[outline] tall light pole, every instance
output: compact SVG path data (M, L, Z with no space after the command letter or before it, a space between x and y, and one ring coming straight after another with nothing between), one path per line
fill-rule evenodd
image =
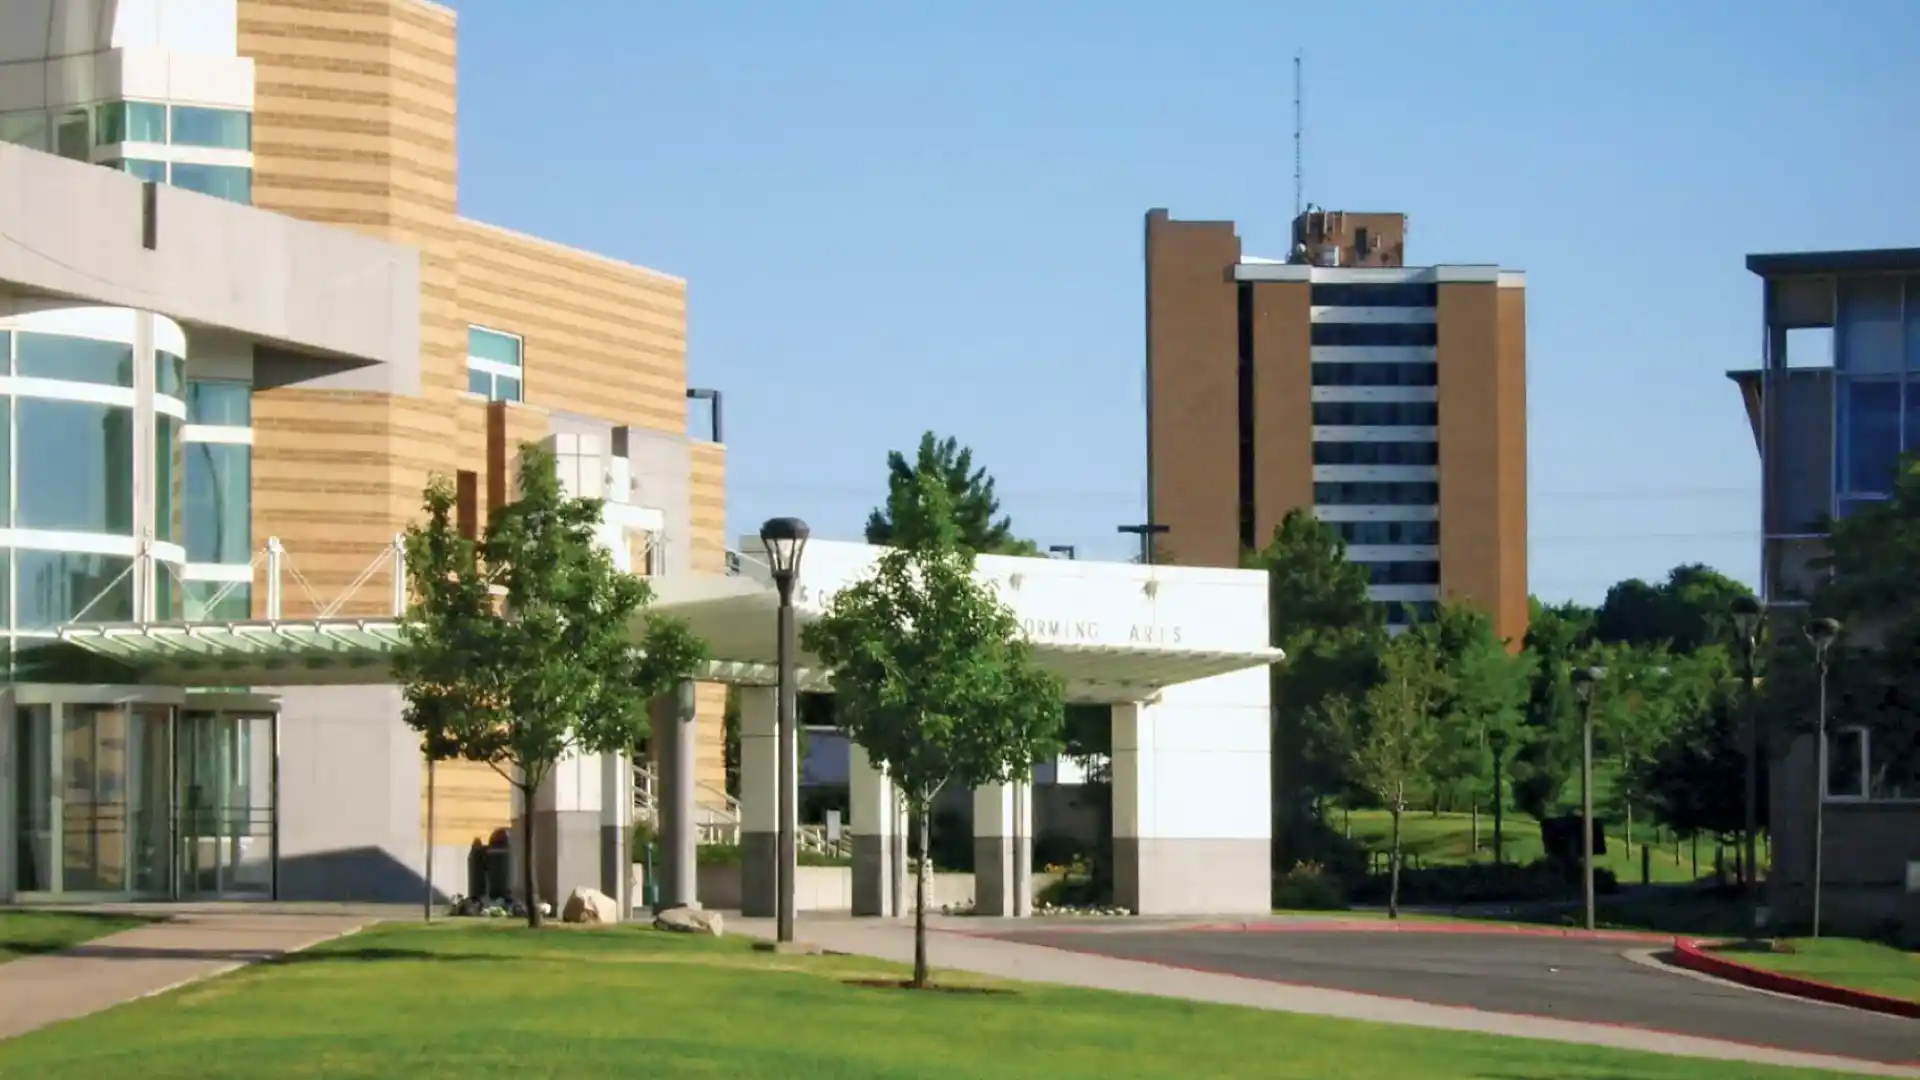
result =
M1496 728L1489 732L1487 737L1493 758L1493 842L1496 866L1504 863L1502 772L1504 755L1509 743L1508 733L1503 729Z
M1818 939L1820 935L1823 882L1824 830L1824 806L1828 773L1828 744L1826 730L1828 713L1827 694L1830 649L1842 627L1836 619L1820 617L1806 623L1805 634L1814 647L1819 689L1816 734L1816 767L1814 812L1812 887L1812 937Z
M1141 549L1140 562L1145 565L1152 565L1155 561L1153 546L1155 537L1170 532L1170 525L1151 522L1134 525L1122 525L1117 528L1118 533L1137 535L1140 539Z
M1606 669L1598 667L1581 667L1571 672L1571 682L1581 705L1583 742L1581 784L1582 801L1581 836L1584 923L1586 930L1596 929L1596 905L1594 867L1593 816L1593 733L1592 708L1598 684L1604 677Z
M777 861L777 942L788 943L795 941L795 879L797 872L797 648L793 600L793 589L810 529L799 518L785 517L766 520L759 533L778 592L777 651L778 682L777 699L777 804L778 808Z
M1762 610L1758 600L1748 594L1734 598L1729 607L1741 658L1745 689L1743 701L1744 722L1743 739L1745 758L1744 830L1744 864L1746 871L1744 886L1750 914L1750 937L1757 938L1762 928L1762 921L1757 869L1758 799L1759 784L1758 773L1759 748L1755 664L1757 637L1762 617Z

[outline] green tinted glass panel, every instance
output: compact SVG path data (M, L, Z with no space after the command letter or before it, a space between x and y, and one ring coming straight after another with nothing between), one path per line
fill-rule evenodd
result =
M488 373L469 368L468 377L468 390L473 393L491 397L492 379Z
M11 491L13 476L11 464L12 454L12 440L11 435L13 398L0 396L0 527L10 526L12 506ZM0 603L0 628L5 624L6 608ZM4 341L0 341L0 351L4 351ZM6 335L0 333L0 339L4 339Z
M131 408L18 396L15 401L19 461L32 463L17 475L17 526L25 528L78 531L133 536L133 428Z
M517 367L521 365L522 342L516 337L476 327L469 327L469 356Z
M16 352L16 374L20 376L126 387L133 386L133 351L131 345L83 338L23 332L17 335Z
M16 550L17 571L16 604L18 630L49 630L69 622L125 622L133 618L132 558L52 551Z
M0 330L0 375L12 375L12 336L10 332Z
M101 163L107 167L114 168L145 182L165 183L167 178L167 167L165 162L137 159L126 159Z
M0 115L0 142L20 145L45 152L49 149L50 132L47 114L44 109Z
M55 133L54 152L60 156L85 162L91 158L90 122L87 109L80 109L62 114Z
M154 621L177 621L183 617L183 583L174 577L180 568L164 564L157 564L155 570Z
M184 388L186 362L184 358L168 352L156 350L155 356L156 378L155 388L157 393L173 397L181 397Z
M518 402L522 400L522 388L520 380L505 376L495 376L493 400Z
M184 106L175 106L172 111L171 142L176 145L238 150L251 150L250 128L251 116L246 111Z
M244 204L251 204L251 170L243 167L210 165L175 162L171 170L171 182L173 186Z
M183 482L181 431L181 422L172 416L161 414L155 418L155 538L164 542L177 543L181 541L181 498Z
M104 146L124 142L140 142L163 143L167 141L167 110L165 105L147 102L113 102L98 106L95 119L95 144Z
M187 581L184 586L185 596L184 618L191 621L245 621L251 617L251 589L248 584L215 582ZM227 590L223 596L221 590Z
M250 479L251 447L242 444L192 443L185 445L185 545L190 563L245 564L251 561L251 494Z
M190 424L200 425L246 427L250 426L250 407L251 385L241 382L210 380L191 380L187 385L187 419Z

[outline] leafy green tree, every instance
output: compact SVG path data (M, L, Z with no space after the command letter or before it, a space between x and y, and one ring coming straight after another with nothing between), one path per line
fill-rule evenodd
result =
M1472 809L1472 845L1478 849L1480 805L1491 795L1492 761L1488 735L1497 730L1505 733L1516 747L1521 745L1533 663L1531 654L1511 652L1495 633L1491 618L1466 604L1442 603L1431 621L1417 625L1409 632L1425 638L1433 648L1439 666L1449 674L1448 686L1435 709L1439 740L1427 768L1436 810L1463 801Z
M1305 849L1320 800L1352 791L1351 758L1329 705L1337 699L1358 700L1375 679L1386 637L1379 609L1367 596L1368 577L1364 568L1346 561L1344 543L1336 531L1315 519L1309 510L1295 508L1283 517L1265 548L1247 555L1245 565L1268 572L1271 643L1285 651L1287 660L1271 669L1274 825L1277 865L1292 857L1313 855Z
M921 478L930 478L943 490L961 545L978 554L1037 555L1037 544L1014 536L1010 518L1002 514L993 479L984 468L974 466L972 452L953 437L941 439L930 431L923 434L912 462L899 450L888 455L888 504L871 512L864 532L868 544L912 547L918 539L903 534L900 520L895 515L894 504L902 494L913 497L922 489Z
M1740 697L1743 692L1733 681L1690 678L1683 683L1686 693L1698 698L1698 706L1688 702L1676 711L1677 727L1631 768L1632 785L1654 818L1678 834L1687 836L1710 835L1730 836L1743 831L1745 821L1744 722ZM1768 787L1763 758L1758 811L1760 821L1766 821Z
M924 471L893 491L889 509L898 536L911 542L882 553L870 576L837 592L824 614L805 630L804 642L831 674L837 695L836 722L901 787L922 836L930 836L935 796L951 784L965 788L1030 779L1033 763L1058 753L1063 713L1062 687L1038 666L1013 612L973 575L974 551L962 541L947 487L938 474ZM916 874L914 987L925 987L928 977L925 916L931 860L924 852Z
M1637 578L1614 584L1595 616L1595 637L1602 642L1645 646L1664 645L1677 654L1689 654L1702 647L1729 644L1732 630L1728 611L1735 597L1753 595L1747 586L1699 563L1675 566L1664 583L1650 584Z
M1389 886L1388 917L1398 918L1402 856L1402 820L1414 791L1426 775L1429 760L1441 740L1433 716L1451 687L1432 643L1423 635L1408 632L1390 640L1382 654L1379 678L1356 703L1348 697L1334 697L1325 704L1332 726L1344 733L1343 743L1348 747L1355 781L1384 805L1390 814Z
M425 521L410 527L406 541L407 570L414 594L402 624L403 644L394 661L395 676L405 688L407 722L466 759L486 762L513 784L527 808L557 761L570 753L624 753L647 735L647 702L694 674L706 648L684 623L646 611L652 595L644 579L619 572L593 535L602 513L599 500L568 498L560 489L553 456L536 444L527 444L519 455L520 499L500 509L477 545L459 537L452 523L455 494L444 478L436 478L425 492ZM541 925L540 899L535 886L536 843L530 820L523 830L522 885L530 927Z
M1525 738L1514 757L1513 796L1516 807L1539 820L1552 816L1559 810L1564 791L1579 771L1581 755L1578 705L1569 678L1570 671L1585 660L1593 647L1593 611L1576 604L1545 605L1534 599L1525 642L1526 651L1533 657L1529 690L1525 710Z

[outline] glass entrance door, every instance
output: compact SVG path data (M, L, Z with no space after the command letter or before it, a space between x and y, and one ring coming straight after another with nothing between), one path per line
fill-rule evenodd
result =
M14 713L15 884L19 893L87 897L166 896L170 891L170 763L168 752L173 710L164 705L65 702L19 705Z
M274 884L273 716L256 714L187 710L182 712L174 734L174 768L176 779L177 892L181 897L269 896Z

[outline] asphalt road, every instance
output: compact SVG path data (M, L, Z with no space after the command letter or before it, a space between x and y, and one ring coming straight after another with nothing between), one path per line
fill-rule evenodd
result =
M1783 998L1651 968L1622 954L1648 945L1554 937L1403 932L1035 931L995 935L1013 941L1256 978L1486 1010L1629 1026L1801 1051L1904 1064L1920 1063L1920 1021Z

